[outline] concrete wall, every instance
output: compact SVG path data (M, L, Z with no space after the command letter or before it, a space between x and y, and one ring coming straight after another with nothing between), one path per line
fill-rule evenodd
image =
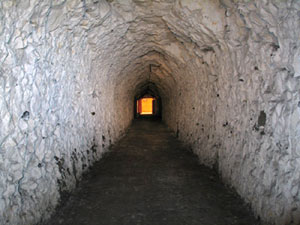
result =
M289 0L204 0L200 1L186 0L151 1L147 0L82 1L78 0L17 1L3 0L0 4L0 49L1 53L0 76L0 195L0 224L34 224L50 215L64 192L72 190L84 171L97 160L110 144L120 138L133 119L134 98L147 83L154 83L163 103L163 120L199 157L200 162L218 170L225 183L235 188L245 201L250 204L256 215L268 224L300 224L299 193L300 171L300 145L298 141L300 129L300 99L299 95L300 59L300 2Z

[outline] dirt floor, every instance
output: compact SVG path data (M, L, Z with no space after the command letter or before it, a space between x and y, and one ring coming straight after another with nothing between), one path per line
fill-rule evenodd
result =
M255 225L259 224L241 200L235 193L224 186L215 172L199 164L196 156L182 146L180 142L170 133L164 124L157 120L143 119L145 120L135 120L125 137L110 150L92 169L81 182L78 188L57 211L46 225L108 225L112 224L117 225L203 225Z

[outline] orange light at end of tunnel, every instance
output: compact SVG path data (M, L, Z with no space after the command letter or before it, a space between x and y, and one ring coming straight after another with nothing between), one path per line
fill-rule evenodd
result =
M143 115L152 115L153 113L153 102L154 98L142 98L141 100L140 98L141 104L141 110L140 114Z

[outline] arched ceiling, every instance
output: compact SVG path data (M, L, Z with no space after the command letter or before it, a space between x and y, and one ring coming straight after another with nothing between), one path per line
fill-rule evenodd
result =
M100 26L94 26L89 30L88 35L89 42L94 55L95 66L102 66L94 70L99 71L99 76L107 76L115 86L115 96L128 96L131 100L139 91L139 87L147 82L154 83L162 96L169 98L174 95L173 91L179 92L180 86L185 85L183 72L187 75L186 66L187 62L196 59L202 61L203 57L207 56L214 52L214 48L219 42L218 38L222 36L224 31L223 26L222 15L225 11L214 1L210 2L204 1L200 4L193 3L191 4L187 1L144 1L113 1L110 3L101 2L100 6L96 7L91 4L87 4L88 12L91 15L98 10L105 20ZM190 15L197 17L197 21L202 21L202 23L196 23ZM217 15L211 15L212 10Z

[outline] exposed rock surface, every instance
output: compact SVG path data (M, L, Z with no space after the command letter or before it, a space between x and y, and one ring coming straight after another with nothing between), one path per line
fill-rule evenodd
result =
M162 99L164 120L177 136L193 149L202 163L218 169L224 181L235 188L264 222L279 224L300 224L300 202L299 198L300 166L300 101L299 93L300 80L300 1L294 0L132 0L98 1L86 0L20 1L2 0L0 4L0 118L0 224L34 224L42 218L47 218L57 204L63 192L72 190L83 172L96 160L100 158L106 147L121 136L133 118L133 98L148 84L159 93Z

